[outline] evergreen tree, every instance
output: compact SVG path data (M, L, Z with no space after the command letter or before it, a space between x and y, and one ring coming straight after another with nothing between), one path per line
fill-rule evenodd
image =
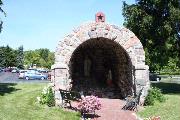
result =
M25 68L24 67L24 57L23 46L20 46L17 51L17 67L21 69Z
M17 51L12 49L12 48L7 45L4 49L3 53L4 51L4 61L3 59L4 63L4 67L15 67L16 66L17 58L16 60L17 55Z
M0 67L5 67L5 53L4 55L5 47L3 46L1 47L0 48Z

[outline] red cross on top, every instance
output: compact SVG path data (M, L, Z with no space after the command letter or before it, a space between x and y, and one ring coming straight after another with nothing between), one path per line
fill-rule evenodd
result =
M95 21L98 22L105 22L105 14L101 12L97 12L99 13L96 13L95 17Z

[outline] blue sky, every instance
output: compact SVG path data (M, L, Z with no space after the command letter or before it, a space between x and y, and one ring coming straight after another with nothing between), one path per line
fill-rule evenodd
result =
M106 16L106 22L118 25L122 27L124 19L122 15L122 0L4 0L4 4L3 8L7 14L7 17L0 16L4 22L3 29L2 33L0 33L0 46L4 45L6 46L7 44L13 48L17 48L21 45L23 45L25 50L32 50L40 48L47 48L54 52L57 45L58 41L62 40L64 36L71 32L75 28L87 21L95 21L95 14L100 11L104 12ZM126 0L127 4L131 4L135 2L135 0Z

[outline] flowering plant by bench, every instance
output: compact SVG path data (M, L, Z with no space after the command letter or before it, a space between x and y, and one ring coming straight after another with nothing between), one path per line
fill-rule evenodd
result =
M101 104L98 98L98 97L92 95L90 96L82 97L82 99L80 103L79 102L78 107L83 115L83 113L91 113L93 112L95 115L95 110L100 110L101 108Z
M40 96L37 97L38 102L41 104L45 104L49 106L50 107L55 106L55 99L54 94L52 88L53 87L49 85L49 86L44 87L44 88L41 93Z

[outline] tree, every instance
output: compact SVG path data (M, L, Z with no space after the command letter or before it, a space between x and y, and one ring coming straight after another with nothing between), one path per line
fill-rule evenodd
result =
M12 67L16 66L16 61L17 63L16 59L17 55L17 51L12 49L12 48L7 45L7 46L3 48L3 66L6 67Z
M49 52L48 59L46 66L46 68L49 68L50 69L52 65L53 65L55 61L55 57L54 52Z
M17 51L17 67L21 69L25 68L24 67L24 57L23 46L20 46Z
M29 66L29 67L33 67L33 65L37 64L35 65L39 66L40 54L39 56L38 52L31 50L30 51L26 51L25 53L25 57L24 55L25 59L25 64Z
M7 45L6 47L2 46L1 48L0 46L0 67L13 67L17 65L17 58L16 60L17 55L17 51L11 48Z
M150 70L156 70L161 69L168 64L169 58L175 58L180 57L180 48L177 48L177 44L180 44L177 38L178 38L179 30L177 30L177 26L180 22L180 1L178 0L136 0L136 4L129 5L124 2L123 9L123 15L125 19L124 25L136 34L141 41L144 47L146 54L146 63L150 66ZM178 62L176 64L180 66Z
M2 0L0 0L0 12L2 12L6 17L6 14L2 8L1 5L2 7L3 3ZM0 17L0 33L2 29L2 27L3 22Z
M25 65L28 67L32 67L36 64L37 67L41 67L48 68L50 69L52 64L54 64L55 59L54 57L54 53L49 51L49 49L43 48L35 50L33 50L25 51L24 53L23 46L21 46L17 49L13 49L7 45L6 47L2 46L0 48L0 67L17 67L21 69L23 69Z
M49 49L45 48L42 48L38 50L41 57L45 62L47 62L49 53L50 52Z
M49 49L43 48L40 49L27 51L25 51L24 56L24 64L30 67L32 67L33 64L36 64L37 67L41 67L48 68L50 69L52 64L54 64L54 53L50 52Z
M1 47L0 48L0 67L5 67L5 55L4 50L5 52L5 47L3 46Z

